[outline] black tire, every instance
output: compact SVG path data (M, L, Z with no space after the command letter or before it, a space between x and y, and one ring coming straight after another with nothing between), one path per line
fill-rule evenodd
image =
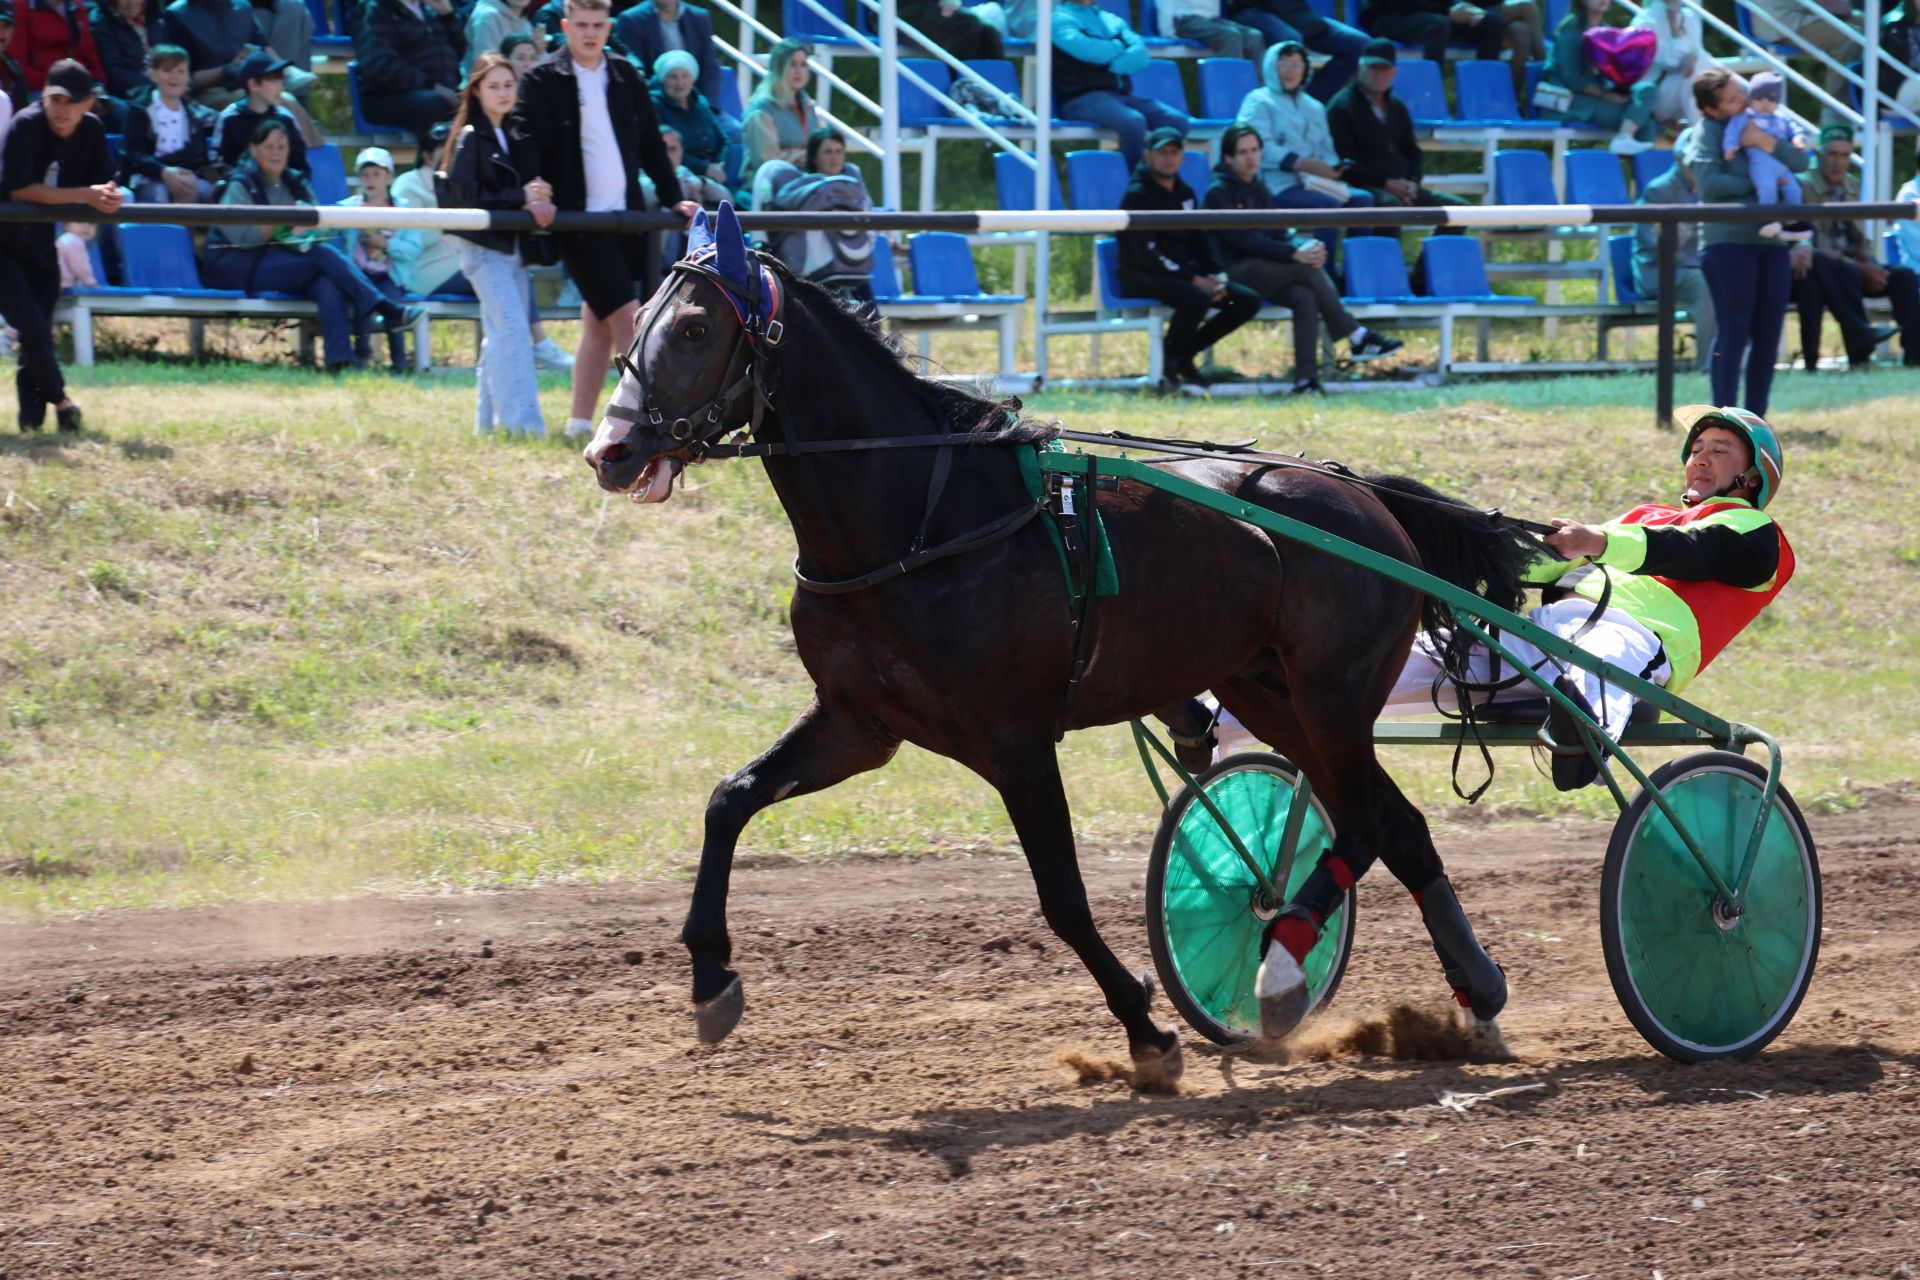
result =
M1227 1008L1251 1001L1252 973L1258 966L1258 936L1265 923L1254 913L1251 895L1257 883L1237 858L1209 863L1205 875L1219 874L1218 891L1211 896L1224 926L1206 937L1182 936L1190 915L1168 908L1169 873L1177 837L1190 814L1212 829L1211 817L1184 785L1169 800L1152 847L1146 885L1146 911L1149 941L1156 973L1173 1006L1193 1029L1217 1044L1229 1044L1258 1037L1257 1010ZM1195 777L1215 803L1250 790L1291 795L1299 771L1282 756L1264 751L1227 756ZM1329 921L1329 928L1314 955L1325 957L1318 966L1310 956L1309 973L1322 972L1313 994L1315 1010L1332 999L1350 959L1356 905L1352 888ZM1295 888L1316 863L1322 832L1326 845L1332 841L1332 824L1315 795L1292 878ZM1190 838L1182 843L1181 861L1174 877L1184 886L1179 896L1191 902L1196 893ZM1201 960L1216 979L1205 993L1193 989L1183 974L1182 955L1190 968ZM1256 842L1260 834L1237 829L1254 856L1272 860L1278 850ZM1269 839L1276 847L1284 825L1284 809L1278 826L1268 820ZM1227 948L1232 957L1223 960L1218 949Z
M1609 977L1626 1015L1650 1045L1673 1060L1690 1063L1749 1057L1769 1044L1793 1018L1811 982L1819 947L1822 907L1819 867L1811 831L1784 786L1776 792L1767 833L1741 913L1733 917L1645 790L1635 795L1615 825L1605 860L1601 898L1601 936ZM1728 882L1736 876L1767 774L1764 765L1729 751L1708 751L1671 761L1652 772L1650 782L1674 807Z

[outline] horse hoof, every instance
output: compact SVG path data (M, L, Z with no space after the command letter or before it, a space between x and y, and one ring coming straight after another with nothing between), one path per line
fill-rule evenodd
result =
M1174 1092L1183 1073L1184 1064L1179 1041L1176 1036L1167 1047L1145 1046L1132 1049L1132 1060L1135 1087L1143 1092Z
M1255 992L1259 1006L1262 1036L1269 1039L1281 1039L1291 1034L1308 1013L1311 1001L1304 972L1282 945L1271 944L1256 977Z
M694 1006L697 1035L702 1044L715 1044L724 1039L738 1024L744 1014L744 993L740 978L736 975L720 994Z
M1473 1055L1477 1058L1492 1061L1512 1061L1514 1057L1496 1021L1492 1019L1471 1018L1468 1033Z

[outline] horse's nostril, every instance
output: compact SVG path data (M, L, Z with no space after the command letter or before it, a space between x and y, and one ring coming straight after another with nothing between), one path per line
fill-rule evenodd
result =
M603 447L596 459L596 465L602 467L619 463L627 456L629 450L625 442L612 442Z

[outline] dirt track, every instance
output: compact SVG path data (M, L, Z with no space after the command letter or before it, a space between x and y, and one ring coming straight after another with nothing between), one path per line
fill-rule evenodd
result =
M677 932L685 884L112 916L0 931L0 1280L45 1276L1353 1276L1906 1276L1920 1269L1920 925L1914 918L1920 803L1892 800L1814 823L1825 873L1828 931L1816 984L1794 1026L1758 1061L1685 1069L1651 1054L1618 1011L1601 965L1595 912L1604 827L1558 825L1443 831L1441 845L1468 909L1516 984L1505 1026L1518 1060L1499 1064L1348 1059L1293 1067L1224 1056L1188 1033L1186 1095L1146 1098L1117 1081L1077 1082L1061 1052L1122 1058L1122 1039L1075 960L1040 923L1023 864L1006 856L797 866L751 860L734 881L734 932L750 1010L738 1034L714 1051L691 1042ZM1359 946L1334 1016L1373 1015L1404 998L1438 1011L1442 986L1413 910L1382 873L1362 885ZM1101 921L1122 954L1145 962L1140 848L1085 859ZM1441 1093L1545 1084L1457 1112L1436 1104Z

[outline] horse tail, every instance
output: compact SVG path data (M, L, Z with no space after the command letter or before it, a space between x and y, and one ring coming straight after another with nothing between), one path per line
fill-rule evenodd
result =
M1364 479L1406 533L1419 555L1422 568L1452 585L1481 596L1493 605L1513 612L1524 600L1523 571L1541 555L1541 545L1530 535L1493 514L1481 511L1406 476L1376 475ZM1468 647L1462 637L1453 637L1450 605L1426 595L1422 603L1422 626L1440 647L1443 666L1456 678L1464 678Z

